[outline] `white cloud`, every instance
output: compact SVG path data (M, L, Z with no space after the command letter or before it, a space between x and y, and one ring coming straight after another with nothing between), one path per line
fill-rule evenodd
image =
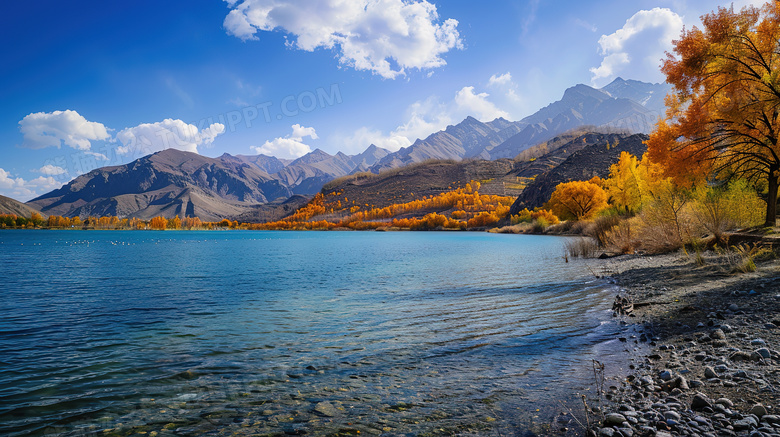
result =
M609 35L602 35L599 40L600 54L604 57L599 67L591 68L592 78L592 83L597 86L602 85L613 79L619 74L624 74L633 79L654 81L663 79L659 67L665 52L672 48L672 41L679 36L684 24L681 16L667 8L654 8L650 10L641 10L628 19L622 28Z
M346 137L334 137L332 143L339 144L341 150L346 153L351 154L361 153L372 144L391 151L397 151L403 147L407 147L413 143L405 136L399 135L394 135L386 136L379 130L373 129L366 127L361 127L351 135Z
M499 75L494 74L490 77L488 82L488 86L492 87L501 86L505 86L512 83L511 73L509 72Z
M61 187L62 183L57 181L50 176L46 177L41 176L37 178L27 181L19 177L15 177L0 167L0 193L7 196L24 202L53 190Z
M53 176L60 175L68 173L68 171L61 167L50 164L47 164L36 171L38 172L47 175Z
M313 127L304 127L298 124L291 125L292 130L291 134L285 137L279 137L270 141L266 141L262 146L253 146L250 148L257 153L285 159L294 159L302 156L312 151L311 147L303 143L303 140L306 136L316 140L318 137Z
M313 139L318 139L315 129L312 127L304 127L299 124L293 124L292 127L293 131L289 138L301 140L305 137L310 137Z
M227 32L246 41L257 39L257 31L271 31L279 29L291 35L288 45L311 52L319 48L338 50L340 63L361 70L366 70L389 79L406 74L407 69L431 69L447 64L441 56L454 48L463 48L455 19L448 19L440 23L435 5L425 0L304 0L294 2L279 0L244 0L240 2L234 0L227 3L232 9L224 20L224 26Z
M116 138L122 145L116 149L119 154L124 155L131 154L138 157L166 149L171 148L198 153L198 146L210 146L216 137L225 132L225 126L220 123L215 123L200 131L196 126L177 119L166 119L161 122L141 124L137 126L124 129L117 133Z
M24 138L23 146L34 149L53 147L60 148L62 144L78 150L90 150L92 141L105 140L109 138L108 130L103 124L89 121L75 111L70 110L47 113L41 112L28 114L19 123L19 128Z
M489 121L498 118L509 118L509 113L500 109L494 104L487 100L490 94L484 93L475 94L473 85L461 89L455 96L455 101L457 108L466 109L471 115L480 120Z

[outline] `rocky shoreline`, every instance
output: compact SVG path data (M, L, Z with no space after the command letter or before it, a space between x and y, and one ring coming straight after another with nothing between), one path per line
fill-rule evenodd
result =
M775 259L759 263L754 273L732 273L733 267L723 255L705 253L699 258L677 254L650 257L626 256L599 261L598 270L614 280L621 290L616 300L616 316L635 330L626 339L630 374L602 388L606 407L589 412L597 423L588 430L589 436L780 436L780 297L780 261Z

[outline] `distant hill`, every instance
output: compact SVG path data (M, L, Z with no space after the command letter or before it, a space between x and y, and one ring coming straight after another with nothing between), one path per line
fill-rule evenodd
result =
M483 193L504 195L517 193L506 193L501 179L511 173L515 165L513 161L504 159L495 161L479 160L454 161L450 160L435 160L419 163L396 169L384 171L378 174L362 173L339 178L328 183L322 189L322 193L338 192L361 207L366 206L386 207L392 204L408 202L428 196L434 196L464 185L472 180L482 181L497 180L493 183L486 183Z
M198 154L169 149L147 156L125 165L100 168L80 176L61 188L32 200L27 204L51 215L74 216L113 216L149 219L156 216L173 217L196 216L208 221L216 221L224 218L251 221L275 220L296 209L306 196L319 192L324 184L336 178L367 168L389 152L373 145L361 154L350 156L341 153L330 155L319 149L293 161L283 160L263 155L249 156L224 154L217 158L209 158ZM272 175L267 172L276 170Z
M40 212L33 208L23 203L11 198L4 196L0 195L0 214L11 214L27 218L30 218L33 212ZM43 218L47 215L42 214Z
M587 133L572 138L567 136L565 141L556 141L549 152L534 160L518 163L515 174L519 177L533 177L533 181L528 184L512 205L511 214L515 214L524 208L531 209L542 206L548 201L556 186L560 183L576 180L588 180L595 176L606 178L609 174L609 167L618 161L621 152L626 151L636 156L642 156L646 150L646 146L643 142L649 137L644 134L623 135L617 134Z
M293 193L277 180L261 170L231 159L208 158L198 154L171 149L167 149L124 165L100 168L78 177L61 188L32 200L27 204L50 215L75 216L107 216L134 217L146 219L161 215L166 217L181 216L195 216L211 221L235 217L250 212L253 205L290 197Z

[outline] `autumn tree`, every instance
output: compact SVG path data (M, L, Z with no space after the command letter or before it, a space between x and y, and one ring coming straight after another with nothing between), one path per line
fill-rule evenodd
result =
M163 217L160 216L152 218L149 222L149 227L152 229L158 230L162 230L166 229L168 221Z
M181 229L182 223L182 222L178 215L177 215L173 218L168 220L167 223L167 228L170 229Z
M581 181L574 181L558 184L545 208L550 209L557 216L566 219L573 219L578 220L590 218L607 206L607 196L603 189L598 185L591 182Z
M702 17L703 29L695 27L683 31L680 39L674 42L674 53L668 54L661 67L666 79L674 88L674 93L667 97L667 114L648 139L648 150L651 160L663 166L667 175L675 177L676 182L690 185L692 181L714 175L720 177L738 176L765 183L767 188L766 226L775 225L780 171L780 61L780 1L771 1L760 9L750 6L736 13L733 8L721 8Z
M618 162L610 167L610 176L603 182L603 186L607 194L609 203L628 212L636 211L641 206L642 196L638 169L639 165L636 156L624 151L620 155Z
M43 224L43 219L41 214L37 212L32 212L30 220L35 226L39 226Z

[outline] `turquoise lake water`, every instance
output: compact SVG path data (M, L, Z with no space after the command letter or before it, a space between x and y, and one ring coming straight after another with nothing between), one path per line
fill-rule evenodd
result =
M453 232L324 232L2 231L0 237L0 435L519 435L549 420L566 405L581 405L572 394L594 385L590 359L604 359L618 330L609 312L615 289L594 277L583 261L563 262L564 238Z

